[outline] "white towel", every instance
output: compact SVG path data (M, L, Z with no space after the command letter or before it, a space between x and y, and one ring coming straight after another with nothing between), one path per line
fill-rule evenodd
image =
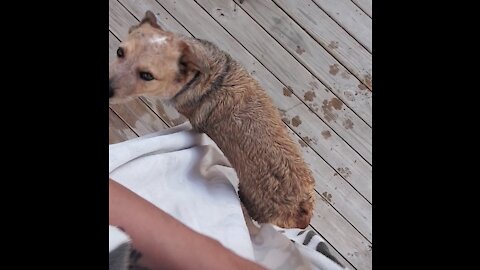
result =
M344 269L334 263L317 263L329 259L318 252L302 251L280 232L278 228L265 223L256 233L248 229L237 194L238 178L225 157L216 145L208 136L192 131L190 124L186 123L179 126L116 144L110 145L109 160L110 177L171 215L190 228L197 232L215 239L240 256L259 263L269 269ZM128 239L120 235L124 232L110 231L110 242L118 241L113 246L121 246L121 243L128 243Z

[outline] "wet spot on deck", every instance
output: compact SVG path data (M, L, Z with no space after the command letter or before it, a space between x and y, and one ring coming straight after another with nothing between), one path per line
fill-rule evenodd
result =
M292 124L294 127L298 127L302 122L299 116L298 115L293 118L292 119Z
M331 134L329 130L324 130L326 131L322 131L321 134L324 138L325 139L327 139L331 137Z
M351 177L351 170L349 168L345 167L346 168L337 168L337 170L343 177L348 178L350 175Z
M307 91L304 95L304 99L307 101L313 101L313 100L316 96L315 92L311 91Z
M295 49L296 53L298 53L300 55L301 55L306 51L304 49L297 45L296 47L296 51Z
M347 129L352 129L354 125L352 121L349 119L345 120L343 123L343 127L345 127Z
M303 147L308 147L308 146L303 140L299 139L298 141L302 148Z
M338 64L334 64L329 66L330 68L329 73L335 76L339 71L339 67Z
M328 44L328 48L333 49L337 49L338 47L339 42L337 41L331 41L329 45Z
M287 87L283 87L283 95L286 96L290 97L292 95L293 89L289 86L285 86Z

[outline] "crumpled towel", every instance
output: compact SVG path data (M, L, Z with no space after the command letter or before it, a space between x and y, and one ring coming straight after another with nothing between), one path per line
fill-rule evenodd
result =
M296 229L284 229L268 224L262 224L259 228L252 224L249 216L245 217L237 193L238 179L234 170L215 143L206 135L192 131L189 122L179 126L109 146L109 165L110 177L174 217L193 230L217 240L224 246L240 256L258 263L269 269L326 269L330 270L345 269L321 253L302 244ZM110 226L110 269L126 269L126 264L130 242L128 236L123 232ZM287 232L292 232L290 239Z

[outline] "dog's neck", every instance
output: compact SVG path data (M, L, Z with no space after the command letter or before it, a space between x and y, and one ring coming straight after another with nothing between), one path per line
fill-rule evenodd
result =
M219 49L214 45L206 41L196 40L190 43L197 56L209 62L210 71L206 74L196 72L193 76L182 88L171 101L177 110L183 115L189 119L193 126L200 126L205 120L203 116L202 119L194 118L199 116L209 115L216 105L211 102L205 102L213 95L219 91L226 82L226 78L230 70L232 60L230 56ZM202 113L194 113L198 110L202 110Z

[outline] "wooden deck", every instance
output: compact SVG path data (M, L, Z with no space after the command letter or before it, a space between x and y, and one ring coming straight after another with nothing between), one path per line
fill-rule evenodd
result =
M350 269L371 269L372 265L372 50L372 15L371 0L245 0L242 4L237 0L110 0L109 23L109 52L112 59L120 41L124 39L130 26L138 23L147 10L152 10L160 20L160 24L168 30L212 41L242 63L267 91L280 111L294 141L298 143L305 159L311 166L316 181L317 203L311 225L330 245L332 252ZM164 105L158 99L140 98L127 104L110 106L110 143L115 143L177 125L186 120L173 109Z

